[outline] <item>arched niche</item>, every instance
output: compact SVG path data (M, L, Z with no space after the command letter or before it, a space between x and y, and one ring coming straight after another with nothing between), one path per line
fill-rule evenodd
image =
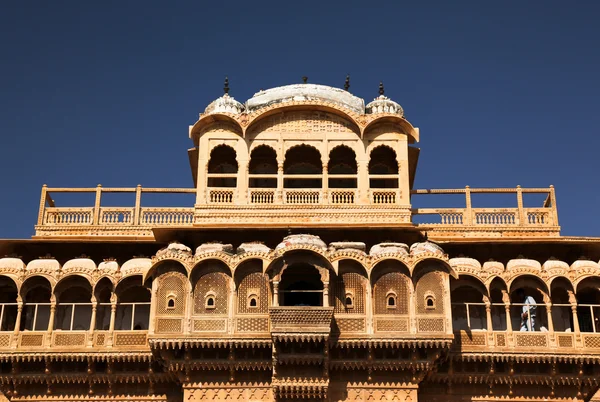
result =
M302 144L291 147L285 154L284 167L284 176L285 174L284 185L285 188L322 188L322 178L318 177L300 178L296 178L293 176L308 175L321 175L323 166L320 152L315 147L305 144Z
M343 145L339 145L332 149L329 154L328 169L329 180L328 183L329 188L357 188L357 180L356 176L358 171L355 152L350 147Z
M50 305L52 297L52 286L47 278L40 276L33 276L26 279L21 287L20 293L24 304L21 318L20 329L23 331L47 331L48 329L50 314Z
M531 312L532 322L532 331L548 331L547 314L545 304L546 300L549 300L549 293L546 284L538 277L531 275L522 275L513 280L510 284L510 295L511 307L510 311L513 330L518 331L524 330L530 326L528 318L523 318L523 314L528 308ZM526 301L532 298L535 304L526 305Z
M237 300L237 314L268 314L269 302L270 299L268 277L262 271L262 261L257 259L245 261L238 266L235 271L235 280Z
M449 293L449 275L451 268L441 261L433 259L428 259L418 263L413 272L413 280L415 291L416 312L420 315L440 315L445 314L447 310L446 303L450 301L446 297Z
M564 277L555 277L550 284L550 293L552 306L551 309L551 313L554 331L559 332L573 332L573 317L570 302L570 294L575 293L571 281Z
M487 316L485 302L489 300L486 287L479 279L467 275L463 275L458 279L450 278L451 293L452 319L454 331L463 330L467 331L478 330L487 330Z
M396 260L388 259L390 260L384 260L375 265L371 271L371 283L373 291L374 314L409 315L411 308L411 297L413 288L410 279L410 274L408 268L403 264Z
M250 177L249 182L249 188L277 188L277 176L278 170L277 153L273 148L267 145L259 145L252 150L250 155L249 170L249 175L261 175L261 177ZM274 177L265 177L265 175L271 175Z
M193 296L194 300L193 311L193 315L227 315L229 307L229 300L231 284L231 271L227 265L220 260L212 259L202 261L192 269L191 280L193 288Z
M17 304L18 294L18 290L17 285L14 280L7 276L2 275L0 278L0 331L14 331L16 323L17 314L18 308Z
M54 330L67 330L86 331L90 328L92 313L92 287L90 283L86 278L76 275L72 275L61 280L55 287L54 291L57 303L54 321Z
M366 302L368 281L365 268L359 262L352 260L341 260L338 264L338 275L331 278L330 283L332 291L331 296L332 301L331 304L335 308L334 312L337 314L365 314L366 310Z
M219 145L212 149L208 165L208 178L207 187L236 187L237 181L236 175L238 171L238 163L236 157L236 151L230 146L222 144L224 145ZM213 175L228 175L227 177L217 176L210 177Z
M371 150L368 168L370 179L370 188L398 188L399 184L397 176L399 172L396 152L390 147L386 145L380 145Z
M577 310L580 332L600 332L600 277L588 277L577 284L577 290L576 297L578 306Z
M152 301L156 306L154 311L156 316L155 329L155 333L180 333L183 329L183 317L185 316L187 307L187 297L190 291L190 288L186 270L181 264L175 261L165 261L158 265L154 275L153 290L155 286L155 293L156 297Z

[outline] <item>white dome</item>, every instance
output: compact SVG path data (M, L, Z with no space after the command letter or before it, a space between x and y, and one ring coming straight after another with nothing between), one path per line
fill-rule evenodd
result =
M402 118L404 112L401 106L396 102L383 95L376 98L366 106L366 113L371 114L386 113L399 114Z
M224 113L239 114L243 113L245 109L244 105L237 101L232 97L225 93L223 96L210 103L205 110L205 114Z
M348 91L323 85L311 84L296 84L278 87L261 91L257 93L245 103L249 112L278 103L282 103L292 101L309 101L314 100L337 104L358 114L364 114L364 100L351 94Z

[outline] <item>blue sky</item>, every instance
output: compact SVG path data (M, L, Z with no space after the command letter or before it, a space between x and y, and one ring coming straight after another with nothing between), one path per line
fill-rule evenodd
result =
M600 33L597 22L600 2L516 1L265 2L103 1L15 1L2 2L0 20L0 238L27 238L33 234L42 184L65 187L121 186L192 187L186 150L193 145L187 137L188 127L209 102L222 94L224 75L229 75L232 96L243 102L260 89L299 82L304 74L310 82L342 87L346 73L351 75L351 92L369 101L376 96L379 80L385 83L386 94L403 105L408 119L421 129L421 155L416 181L417 188L498 187L543 187L556 186L562 235L600 236L599 138L598 133Z

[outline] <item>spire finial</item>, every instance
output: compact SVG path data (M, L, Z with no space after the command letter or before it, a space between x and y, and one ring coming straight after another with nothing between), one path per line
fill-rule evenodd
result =
M379 95L383 96L385 91L384 92L384 87L383 82L380 82L379 87Z
M348 73L345 80L344 88L347 92L349 90L350 84L350 76Z
M227 76L225 77L224 86L224 93L227 94L228 94L230 88L229 87L229 81Z
M308 79L308 78L307 76L303 76L302 79L304 84L306 84Z

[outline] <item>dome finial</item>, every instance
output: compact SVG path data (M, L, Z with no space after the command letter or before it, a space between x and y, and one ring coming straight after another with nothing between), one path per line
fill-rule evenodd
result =
M380 82L379 87L379 95L383 96L385 91L384 92L384 87L383 82Z
M224 93L227 94L228 94L230 88L229 87L229 81L227 76L225 77L224 86Z
M351 75L347 74L344 86L344 88L347 92L348 91L350 86L350 76Z
M304 84L306 84L308 79L308 78L307 76L303 76L302 79Z

